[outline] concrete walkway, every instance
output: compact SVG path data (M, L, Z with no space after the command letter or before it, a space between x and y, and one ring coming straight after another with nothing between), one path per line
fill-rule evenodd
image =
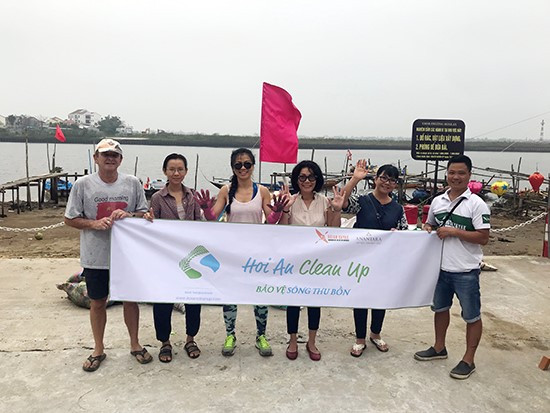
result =
M318 345L323 354L320 362L311 362L302 343L297 361L288 361L284 355L287 337L284 311L271 307L267 333L276 354L270 358L261 358L254 346L254 321L251 306L240 306L237 328L238 346L234 357L224 358L220 353L225 334L221 307L203 306L203 322L197 340L203 354L196 360L189 359L183 349L184 317L175 311L173 319L175 354L172 364L162 364L157 360L158 346L153 329L151 306L141 305L141 341L156 358L150 365L139 365L129 354L127 335L120 305L109 308L106 336L107 358L96 373L85 373L80 366L90 352L92 341L87 309L75 308L55 286L80 268L77 259L18 259L0 261L0 412L147 412L156 411L201 412L216 411L315 412L319 411L430 412L550 412L550 372L536 368L543 355L550 356L550 259L515 257L486 257L488 262L499 267L499 272L482 272L482 291L484 334L476 359L477 370L468 380L458 381L449 377L449 372L460 359L464 350L464 327L457 304L453 308L447 346L449 359L430 362L414 361L412 354L433 344L432 312L427 308L388 311L382 335L391 347L388 353L380 353L370 344L361 359L352 358L349 353L354 331L351 309L323 309ZM307 317L303 310L300 329L306 337Z

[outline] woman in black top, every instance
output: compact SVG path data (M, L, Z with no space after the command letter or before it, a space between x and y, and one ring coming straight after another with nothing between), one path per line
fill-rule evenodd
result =
M356 214L355 228L375 229L380 230L408 229L407 223L403 207L393 199L391 195L398 182L399 172L395 166L387 164L378 168L375 179L375 190L367 195L353 195L344 201L344 208L343 212ZM356 341L351 350L350 354L355 357L360 357L366 347L367 309L354 309L354 318L356 333ZM385 309L372 309L369 339L376 347L380 351L384 352L388 351L388 347L380 335L385 314ZM357 164L352 177L343 190L346 198L350 195L358 182L367 177L366 160L359 160Z

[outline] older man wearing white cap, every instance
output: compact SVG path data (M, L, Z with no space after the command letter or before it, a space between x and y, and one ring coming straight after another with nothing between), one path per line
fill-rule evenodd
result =
M71 190L65 213L65 224L80 230L80 259L91 303L90 318L95 345L92 353L85 361L83 369L89 372L97 370L105 357L103 341L106 323L106 305L109 292L109 264L110 230L114 221L128 217L141 216L147 211L147 204L142 186L136 177L117 172L122 160L122 150L119 142L112 139L103 139L97 145L93 158L98 166L98 172L77 180ZM139 319L139 308L137 303L123 302L124 319L130 336L130 351L139 363L145 364L153 360L151 356L140 344L138 339Z

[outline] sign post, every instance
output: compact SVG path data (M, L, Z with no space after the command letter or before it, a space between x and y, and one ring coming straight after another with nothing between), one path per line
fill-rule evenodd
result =
M416 160L435 161L434 188L431 195L432 199L437 191L437 179L439 163L440 160L447 160L453 157L464 153L465 123L461 120L429 119L418 119L413 122L412 132L411 153L412 158Z

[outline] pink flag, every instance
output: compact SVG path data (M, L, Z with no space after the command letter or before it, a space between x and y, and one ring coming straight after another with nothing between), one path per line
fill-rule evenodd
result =
M264 82L263 87L260 141L260 161L280 163L297 163L298 142L297 131L301 118L301 114L292 102L292 98L290 94L283 89L278 87Z
M62 142L66 142L66 139L59 125L56 125L56 130L55 137L58 141Z

